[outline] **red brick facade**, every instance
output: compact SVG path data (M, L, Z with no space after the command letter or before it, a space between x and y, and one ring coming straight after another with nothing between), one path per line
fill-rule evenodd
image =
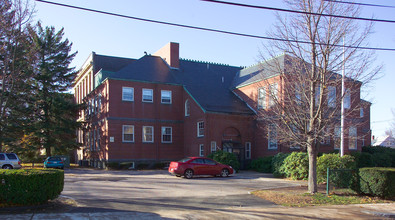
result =
M210 111L198 101L188 88L181 83L173 83L132 79L122 79L114 77L104 69L96 69L99 65L94 63L96 54L93 53L81 69L74 86L76 103L86 103L86 109L82 111L78 120L86 122L86 127L78 132L78 140L83 146L78 152L78 161L89 161L91 166L104 167L106 162L118 162L127 161L139 163L149 163L164 162L180 159L187 156L208 156L212 151L225 150L235 153L242 162L280 152L288 152L293 150L278 145L276 149L268 149L267 133L259 123L254 113L259 112L257 104L257 93L261 83L252 83L246 86L235 89L233 95L249 107L252 114ZM359 112L353 113L355 117L363 116L364 125L356 129L358 134L367 134L362 138L358 139L357 150L360 150L362 145L370 145L370 105L366 102L365 108ZM168 68L176 69L180 67L178 55L178 44L171 43L158 53L167 56ZM322 145L322 151L330 152L334 150L333 141L329 141L327 145ZM280 77L273 77L270 82L277 82L281 89ZM138 61L124 59L125 66ZM355 93L357 97L353 97L360 102L359 93ZM212 71L212 67L207 64L207 71ZM119 71L115 69L111 72ZM180 74L185 74L180 70ZM346 150L348 145L346 140Z

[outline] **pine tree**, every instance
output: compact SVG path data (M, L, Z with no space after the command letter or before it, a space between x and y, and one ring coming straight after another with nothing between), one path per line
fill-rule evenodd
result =
M47 27L43 28L39 22L34 30L33 27L30 31L37 61L35 64L36 71L34 77L35 103L36 107L35 111L36 117L34 129L35 136L39 138L41 146L37 147L43 147L46 151L47 156L51 156L51 150L56 148L58 152L65 143L69 147L71 140L75 142L75 137L69 133L71 132L75 133L76 126L74 117L69 116L73 113L76 106L72 104L66 94L60 94L68 91L71 87L75 74L72 68L68 67L77 53L71 53L71 48L72 44L67 39L63 40L63 27L60 31L56 32L54 27Z

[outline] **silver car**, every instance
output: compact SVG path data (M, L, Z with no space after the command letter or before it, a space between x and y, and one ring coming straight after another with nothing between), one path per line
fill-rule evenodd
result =
M17 155L14 153L0 153L0 167L3 169L19 169L23 166L21 166L21 162Z

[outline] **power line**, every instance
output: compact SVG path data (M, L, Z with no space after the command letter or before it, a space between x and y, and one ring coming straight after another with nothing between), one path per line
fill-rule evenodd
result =
M346 1L334 0L324 0L324 1L340 3L345 4L357 5L364 6L376 7L389 8L395 8L395 6L386 5L376 4L367 3L353 2Z
M35 1L59 6L71 8L86 11L103 14L108 15L125 18L141 21L172 26L192 29L212 32L232 35L246 37L261 39L277 41L296 43L305 44L311 44L311 42L306 41L292 40L263 36L233 32L216 29L201 27L187 25L174 23L161 21L142 18L124 15L92 9L86 8L70 5L59 3L42 0L35 0ZM389 48L369 47L347 46L334 44L329 46L342 47L354 49L372 50L387 51L395 51L395 48ZM316 45L321 45L325 46L329 44L321 43L316 43Z
M322 16L340 18L347 19L360 20L367 21L380 22L391 23L395 23L395 20L376 19L360 17L354 17L338 15L326 14L310 12L299 11L295 10L279 8L263 6L252 5L239 3L215 0L199 0L202 1L213 3L223 4L235 6L246 7L252 8L269 10L285 12L291 13L304 14Z

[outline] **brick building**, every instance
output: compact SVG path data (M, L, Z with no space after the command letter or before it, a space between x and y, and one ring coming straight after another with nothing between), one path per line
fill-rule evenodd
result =
M85 122L85 128L78 132L78 141L83 146L77 153L78 161L88 161L91 166L103 167L106 162L131 161L137 163L151 163L181 159L186 156L205 156L220 149L235 153L242 163L252 159L290 150L271 144L263 130L258 129L257 113L260 105L257 94L259 90L257 77L258 65L246 68L188 60L179 58L179 43L170 43L152 55L146 55L138 59L134 59L105 56L92 53L80 70L74 85L75 99L77 103L85 103L85 109L80 112L78 120ZM366 138L357 140L355 150L359 150L363 144L370 144L370 107L368 103L363 111L364 126L356 128L359 134ZM326 147L327 152L334 149L333 141L329 141ZM277 76L273 75L273 83Z

